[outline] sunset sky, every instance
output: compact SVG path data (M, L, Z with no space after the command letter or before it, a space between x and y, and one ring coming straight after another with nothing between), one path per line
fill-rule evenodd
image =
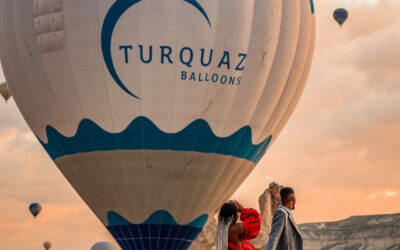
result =
M297 223L340 220L353 215L400 213L400 12L400 0L316 0L315 4L317 19L317 39L315 55L308 84L297 109L284 130L257 167L234 196L247 207L258 207L258 197L272 181L295 188L298 201L295 216ZM58 170L29 129L18 110L12 98L7 105L0 100L0 235L1 249L25 250L42 249L42 241L52 241L55 249L89 249L95 242L104 240L113 241L108 232L80 198ZM351 15L341 29L332 17L333 10L340 7L347 8ZM40 202L43 206L42 214L34 221L27 208L31 202ZM0 68L0 81L5 80Z

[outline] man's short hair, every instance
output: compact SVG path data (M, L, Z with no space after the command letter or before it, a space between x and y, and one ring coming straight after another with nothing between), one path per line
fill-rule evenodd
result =
M280 192L281 200L282 202L287 200L289 197L289 196L294 194L294 192L293 188L289 187L286 187L282 188Z

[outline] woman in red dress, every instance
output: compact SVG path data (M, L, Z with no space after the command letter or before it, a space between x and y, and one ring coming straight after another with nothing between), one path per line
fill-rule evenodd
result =
M218 250L259 250L254 247L248 240L256 238L260 230L261 222L261 217L259 213L255 210L250 208L246 209L242 207L240 203L236 201L230 201L223 204L220 210L218 221L216 248ZM242 223L237 223L238 213L240 213L240 219Z

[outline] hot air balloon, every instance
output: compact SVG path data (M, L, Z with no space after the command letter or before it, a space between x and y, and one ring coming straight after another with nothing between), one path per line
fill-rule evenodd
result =
M206 222L237 189L254 168L283 128L296 106L306 84L314 50L315 30L314 6L311 0L226 1L218 0L82 0L78 1L44 0L24 1L2 0L0 11L0 58L16 103L28 124L58 168L109 231L123 249L187 249L200 232Z
M346 9L342 8L339 8L335 10L333 16L337 23L338 23L341 27L346 20L347 20L348 16L348 11Z
M46 241L46 243L45 241L43 245L46 250L49 250L52 246L51 242Z
M31 213L34 217L35 219L40 212L41 212L42 208L40 204L38 203L32 203L31 205L30 203L29 209Z
M12 94L7 84L7 82L5 82L0 84L0 93L5 100L7 102L12 95Z
M112 243L108 242L99 242L95 244L91 247L91 250L117 250L117 249Z

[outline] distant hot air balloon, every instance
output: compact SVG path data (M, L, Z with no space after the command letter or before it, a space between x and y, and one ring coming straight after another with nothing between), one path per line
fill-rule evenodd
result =
M221 0L81 0L77 1L47 0L22 1L2 0L0 11L0 59L18 107L32 130L62 173L110 232L123 249L187 249L200 232L209 217L213 217L220 205L232 195L251 172L283 128L297 105L307 80L313 56L315 36L315 18L312 0L225 1Z
M91 247L91 250L117 250L117 249L112 243L108 242L99 242L95 244Z
M52 246L51 242L46 241L46 243L45 241L43 245L46 250L49 250Z
M7 102L12 95L12 94L8 86L7 82L5 82L0 84L0 93L5 100Z
M346 9L342 8L339 8L335 10L333 16L336 21L336 22L340 24L341 27L343 23L347 20L348 16L348 11Z
M42 208L40 204L38 203L32 203L29 207L29 209L33 216L36 218L36 216L40 213Z

